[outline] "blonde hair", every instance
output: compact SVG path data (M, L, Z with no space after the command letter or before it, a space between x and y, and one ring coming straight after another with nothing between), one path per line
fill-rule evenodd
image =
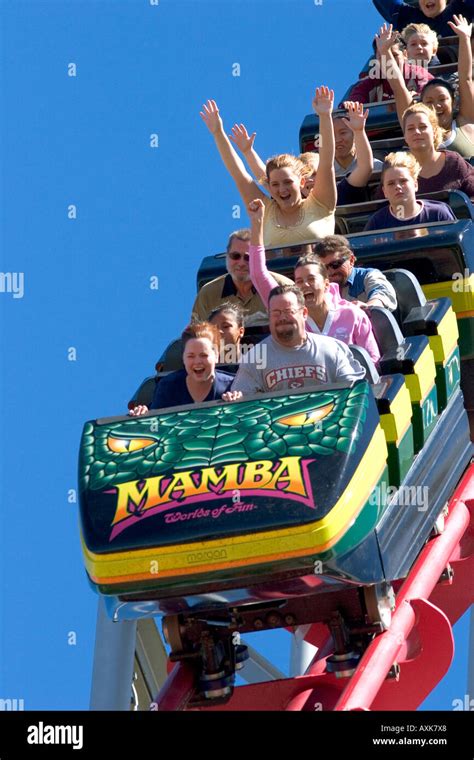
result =
M407 169L414 180L416 181L421 170L421 166L416 159L411 153L399 151L401 152L391 152L385 157L381 175L381 183L383 184L384 175L387 170L398 167Z
M288 168L290 169L299 177L307 176L307 170L305 164L297 157L291 154L279 154L269 159L266 163L266 179L269 183L270 177L270 172L277 169Z
M433 130L433 136L434 148L438 149L439 145L443 142L443 131L439 125L435 111L422 103L415 103L407 108L404 112L402 118L402 128L404 135L406 130L406 123L409 116L416 114L424 114L428 119Z
M423 34L432 39L433 53L436 53L438 49L438 38L435 31L426 24L424 23L410 23L401 31L401 37L405 44L406 45L411 37L416 34Z
M319 166L319 154L314 152L309 151L304 153L300 154L298 158L304 165L303 176L307 177L311 177L318 170Z

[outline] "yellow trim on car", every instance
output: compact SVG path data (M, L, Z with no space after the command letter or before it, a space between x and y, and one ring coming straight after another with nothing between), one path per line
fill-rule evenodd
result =
M447 281L423 285L422 289L427 299L432 300L447 296L452 302L454 312L457 314L463 312L474 310L474 273L467 278L460 278Z
M405 375L405 382L410 393L411 403L422 402L427 396L434 384L436 375L436 371L433 353L428 343L414 366L414 373Z
M434 355L435 362L439 364L445 362L451 355L458 342L459 334L456 315L451 307L446 313L440 322L437 327L437 334L429 336L429 342Z
M373 489L380 479L386 466L388 451L383 430L379 424L350 482L338 501L326 516L314 522L292 527L256 533L251 535L234 536L187 544L99 554L89 551L81 538L87 571L94 583L120 583L141 580L151 581L166 577L187 575L246 565L323 552L331 548L351 526L367 502Z
M410 395L407 385L403 385L390 405L390 413L380 415L380 423L384 431L387 442L398 444L405 434L411 424L413 414Z

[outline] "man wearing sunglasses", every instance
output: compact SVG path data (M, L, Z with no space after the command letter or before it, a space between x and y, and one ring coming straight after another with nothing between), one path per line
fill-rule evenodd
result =
M354 267L356 259L349 245L349 241L343 235L334 235L327 237L314 245L315 253L324 263L328 270L330 282L339 284L340 296L347 301L357 301L357 305L364 309L374 306L383 307L393 311L397 308L397 300L395 290L381 271L374 268Z
M237 303L244 310L246 325L259 319L267 319L267 310L251 281L249 269L249 251L250 229L243 229L233 232L230 236L226 251L226 267L228 273L213 280L202 287L195 301L192 312L192 318L196 320L206 320L209 314L220 305L225 302ZM278 284L292 284L290 279L278 273L272 273Z
M269 296L269 312L270 336L259 344L265 346L265 364L257 364L254 346L242 360L231 390L221 395L224 401L231 402L253 393L285 390L290 391L322 384L343 382L350 383L365 377L365 370L353 356L347 345L331 337L306 332L305 321L308 314L303 295L299 288L293 284L274 287Z

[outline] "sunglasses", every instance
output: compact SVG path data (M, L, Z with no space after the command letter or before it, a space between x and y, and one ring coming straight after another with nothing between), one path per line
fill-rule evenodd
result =
M246 253L242 254L238 252L234 252L232 251L228 253L230 260L235 261L242 259L246 262L249 262L249 254Z
M334 271L340 268L345 263L348 261L348 258L344 258L331 262L325 264L327 268L334 270Z

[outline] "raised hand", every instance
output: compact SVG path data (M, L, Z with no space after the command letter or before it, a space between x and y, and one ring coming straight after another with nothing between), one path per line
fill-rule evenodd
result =
M229 138L239 149L244 154L248 153L253 147L256 135L255 131L250 137L244 124L235 124L232 128L232 132L229 136Z
M264 204L262 200L257 198L249 203L247 207L248 213L252 224L259 225L263 225L264 214L265 208Z
M454 21L449 21L447 22L451 29L460 37L464 36L470 38L472 34L472 23L469 23L465 17L461 15L457 15L453 14Z
M317 115L320 116L324 114L331 114L333 109L334 101L334 91L329 89L326 85L316 88L314 97L312 101L313 108Z
M145 414L149 411L149 408L145 405L139 405L128 411L130 416L141 416Z
M358 102L348 101L344 101L344 107L348 113L348 118L343 118L342 120L344 124L354 132L363 131L365 127L365 124L369 114L368 110L364 111L363 104Z
M203 111L199 112L201 117L212 135L223 129L223 123L219 113L218 106L214 100L208 100L203 106Z
M378 35L375 35L377 49L380 55L386 55L391 48L398 44L399 40L399 33L393 29L392 24L388 25L385 22L380 29Z

